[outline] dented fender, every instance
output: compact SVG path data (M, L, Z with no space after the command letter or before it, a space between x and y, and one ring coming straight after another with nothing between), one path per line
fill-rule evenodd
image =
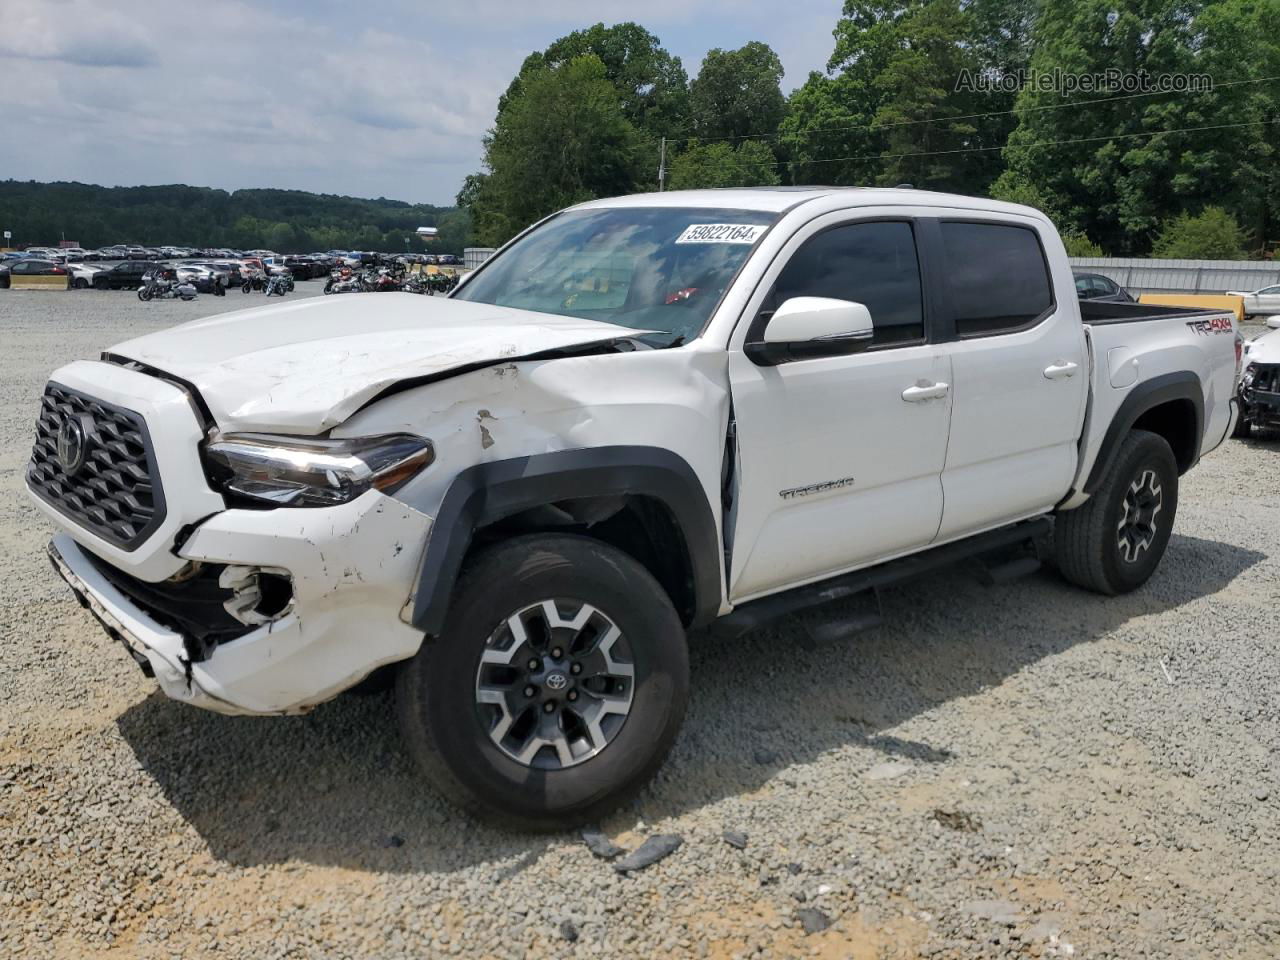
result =
M334 437L410 432L432 440L436 461L394 496L437 520L418 588L412 621L429 634L439 630L460 559L476 525L537 503L577 497L644 493L666 501L680 525L697 575L697 621L728 611L724 598L723 537L720 488L729 406L726 352L697 343L682 348L605 353L543 360L510 361L392 394L364 409L332 432ZM486 496L476 491L501 488Z

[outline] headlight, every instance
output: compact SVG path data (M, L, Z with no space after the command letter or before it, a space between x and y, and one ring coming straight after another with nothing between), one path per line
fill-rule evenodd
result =
M1250 388L1256 376L1257 369L1255 364L1249 364L1245 369L1241 380L1243 388Z
M339 440L327 440L255 434L225 435L205 448L213 483L222 490L279 506L324 507L347 502L372 489L390 492L434 461L434 451L429 440L408 434L398 434Z

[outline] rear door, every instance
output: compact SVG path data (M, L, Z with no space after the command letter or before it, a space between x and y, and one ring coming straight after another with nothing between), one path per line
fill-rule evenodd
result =
M848 211L819 217L797 232L768 271L731 343L729 366L740 466L739 498L733 512L729 594L735 602L848 570L927 545L935 537L942 514L941 480L950 411L948 357L927 335L926 298L916 226L908 215L856 218ZM745 339L758 340L774 309L798 295L863 302L871 313L875 333L870 349L860 354L797 360L774 366L756 366L740 349Z
M943 306L951 340L947 345L954 380L950 434L942 480L945 502L939 540L951 539L1052 508L1067 492L1074 476L1089 381L1085 339L1070 274L1056 237L1051 238L1064 265L1055 278L1036 221L974 214L971 218L939 221ZM1057 302L1054 290L1070 291L1067 304Z

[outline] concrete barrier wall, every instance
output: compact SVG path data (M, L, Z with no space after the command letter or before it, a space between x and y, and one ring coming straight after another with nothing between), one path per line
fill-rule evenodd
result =
M69 285L69 276L64 275L40 276L10 276L10 288L16 290L67 290Z
M1200 308L1215 310L1228 310L1234 313L1239 323L1244 321L1243 298L1237 296L1217 295L1159 294L1147 293L1139 296L1139 302L1145 304Z

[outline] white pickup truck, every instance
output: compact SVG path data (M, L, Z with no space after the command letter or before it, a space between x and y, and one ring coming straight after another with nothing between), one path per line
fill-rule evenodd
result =
M472 811L522 826L558 825L595 816L639 789L662 762L680 727L688 693L686 631L699 626L734 635L795 610L878 588L964 556L987 556L993 575L1027 570L1042 551L1071 582L1108 595L1136 589L1152 575L1169 541L1181 475L1233 430L1241 346L1231 315L1078 301L1063 244L1047 217L1024 206L906 189L783 188L651 194L586 203L550 217L518 236L445 299L400 295L309 299L224 315L141 337L55 371L43 399L26 485L57 528L49 555L77 596L171 697L228 714L301 713L391 664L405 743L442 791Z

